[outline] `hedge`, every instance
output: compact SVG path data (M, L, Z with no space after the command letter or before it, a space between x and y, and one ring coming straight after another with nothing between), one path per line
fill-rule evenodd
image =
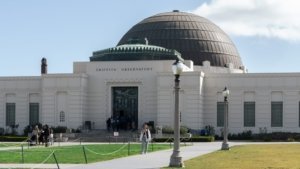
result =
M19 136L0 136L0 141L11 142L22 142L27 140L28 138L29 137Z
M195 137L187 138L182 138L180 139L182 143L183 142L213 142L215 140L213 136L193 136ZM153 138L153 142L173 142L173 138Z

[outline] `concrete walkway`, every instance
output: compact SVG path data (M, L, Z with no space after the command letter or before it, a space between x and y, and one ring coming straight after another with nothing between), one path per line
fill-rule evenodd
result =
M137 155L116 159L107 161L88 164L61 164L59 165L61 169L120 169L155 169L163 167L169 165L170 157L172 153L172 150L165 150L161 151L145 154L147 155ZM196 143L192 146L181 147L181 154L184 161L201 155L213 152L213 151L220 150L222 142L213 142L209 143ZM0 164L0 168L41 168L45 169L52 168L57 168L56 164L41 164L43 165L37 164ZM238 145L251 144L298 144L300 143L274 142L269 143L261 142L229 142L230 146Z

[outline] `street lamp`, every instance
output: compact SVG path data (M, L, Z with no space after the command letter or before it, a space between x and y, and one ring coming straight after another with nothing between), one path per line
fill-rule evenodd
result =
M226 88L228 87L225 87L222 93L224 97L224 126L223 137L223 141L222 145L221 150L229 150L228 137L228 97L230 93L230 91Z
M183 63L178 60L176 60L176 62L172 65L172 69L173 73L175 76L175 88L174 86L175 92L175 98L174 125L174 143L173 152L170 159L170 162L169 166L172 167L184 167L184 166L181 155L180 154L180 128L179 109L179 96L180 82L179 77L183 70Z

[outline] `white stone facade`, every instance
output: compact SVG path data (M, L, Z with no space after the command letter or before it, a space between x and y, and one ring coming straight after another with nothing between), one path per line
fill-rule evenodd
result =
M171 71L171 66L174 61L113 61L91 62L74 62L74 74L44 74L38 77L0 77L0 128L6 128L6 103L15 103L15 123L20 125L18 129L20 133L29 123L29 103L39 103L39 122L53 126L65 126L76 129L82 127L85 121L91 121L94 129L106 129L106 119L112 115L112 87L128 86L138 87L138 126L145 122L154 121L155 126L172 126L174 114L174 77ZM248 129L258 134L261 128L266 128L268 132L279 131L300 132L299 123L300 77L300 73L248 73L244 70L234 70L230 65L226 68L215 68L206 63L203 67L193 65L192 61L186 61L186 67L180 78L181 82L180 97L180 108L182 125L195 129L201 129L207 125L214 126L219 135L221 127L217 127L217 102L223 102L222 91L226 85L231 93L229 97L229 133L238 133ZM283 122L282 127L271 127L271 101L283 101ZM244 101L255 101L255 127L244 127ZM64 112L65 121L61 121L60 112Z

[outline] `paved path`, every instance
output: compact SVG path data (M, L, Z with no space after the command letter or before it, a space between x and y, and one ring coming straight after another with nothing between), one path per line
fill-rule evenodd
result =
M161 151L145 154L147 155L137 155L116 159L107 161L88 164L60 164L60 168L65 169L155 169L163 167L169 165L170 157L172 153L172 150L165 150ZM181 153L183 160L187 160L195 157L215 151L221 149L221 142L213 142L209 143L196 143L192 146L182 147L181 149ZM56 164L45 164L41 165L37 164L0 164L0 168L44 168L42 169L49 168L57 168ZM269 144L271 143L251 142L229 142L230 146L248 144ZM272 144L300 144L298 143L287 143L275 142L277 143L272 142Z

